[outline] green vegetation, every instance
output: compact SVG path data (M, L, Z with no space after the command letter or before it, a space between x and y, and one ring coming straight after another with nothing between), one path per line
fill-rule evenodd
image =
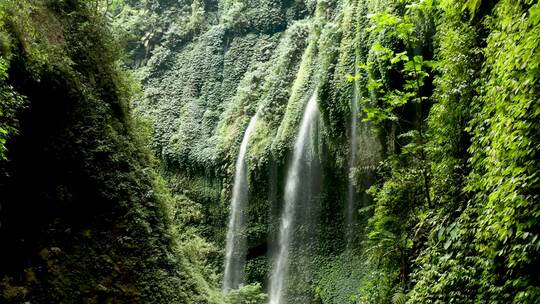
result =
M388 277L384 295L366 299L366 303L392 301L414 303L486 302L491 303L534 303L538 297L538 277L532 270L538 263L537 255L540 245L536 239L538 215L535 192L538 186L536 161L537 139L534 110L537 91L527 86L537 78L530 69L535 69L536 28L534 18L538 3L523 1L501 1L492 7L477 1L466 6L458 1L442 1L437 8L431 1L410 1L404 10L374 15L372 21L374 30L385 30L385 37L396 35L403 41L402 45L386 47L376 42L371 49L377 59L367 62L368 69L376 62L395 70L405 78L396 86L394 73L389 84L368 71L368 88L378 90L369 99L377 105L367 111L367 118L383 128L386 120L395 120L400 127L408 119L413 119L411 125L396 134L395 152L383 162L380 185L369 190L375 197L374 213L367 227L369 257L377 261L376 269ZM415 40L429 41L429 32L436 32L433 46L426 42L411 47L408 33L414 33ZM414 106L414 116L400 117L399 107ZM427 65L421 56L430 55L430 48L434 48L436 63ZM444 16L435 26L428 18L434 15ZM482 34L488 43L482 47ZM382 101L372 99L382 94ZM369 284L362 294L369 294ZM425 90L431 81L433 89ZM393 66L403 60L403 66Z
M315 141L321 164L312 173L315 202L297 215L301 223L293 235L307 235L291 246L291 274L286 286L286 303L537 303L540 298L540 162L540 2L532 0L303 0L287 1L265 0L92 0L0 1L0 241L4 250L0 254L0 303L175 303L260 304L269 302L266 293L278 236L285 183L294 144L307 100L315 93L321 115ZM248 122L255 113L259 114L247 150L249 201L247 209L245 285L224 295L220 290L226 234L236 158ZM354 241L346 239L347 203L350 186L358 206ZM352 137L358 142L356 162L350 166ZM358 102L360 113L351 119L352 102ZM358 119L357 134L350 134L352 119Z
M130 116L129 103L133 82L119 66L119 49L110 34L105 20L90 3L82 1L2 1L0 8L0 35L2 39L1 80L2 158L0 182L1 204L1 222L0 303L222 303L221 295L216 291L213 272L205 266L205 254L214 250L194 232L186 228L187 220L196 216L195 204L171 195L166 184L154 169L156 162L145 147L143 124Z

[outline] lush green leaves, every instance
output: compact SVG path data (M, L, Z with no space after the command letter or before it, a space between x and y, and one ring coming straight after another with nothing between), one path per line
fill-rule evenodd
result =
M434 103L425 122L424 111L416 108L411 129L395 136L400 146L398 152L388 158L381 168L381 185L370 190L375 198L374 214L369 221L367 250L373 258L390 257L392 252L404 252L409 261L399 263L399 255L389 259L381 267L385 271L412 268L411 278L404 281L409 290L408 303L460 303L470 301L533 303L538 294L531 269L537 265L539 212L536 207L538 184L538 86L538 4L533 1L500 1L489 16L484 16L489 32L484 53L480 47L485 28L471 21L470 15L480 20L479 12L488 13L480 1L443 1L434 3L426 1L406 1L405 10L387 10L370 16L372 24L369 30L380 34L381 39L372 45L372 58L360 66L369 80L365 86L371 91L366 118L382 128L387 128L388 124L405 124L410 117L402 114L407 105ZM425 26L425 15L442 16L436 27L436 63L426 60L416 52L429 40L417 35L408 40L408 35ZM405 245L404 238L413 241L412 251ZM391 38L399 38L403 44L389 44ZM432 204L425 205L420 202L426 198L433 198ZM425 90L433 82L435 91ZM433 216L433 220L424 220L426 214ZM392 285L397 286L404 283L397 280Z

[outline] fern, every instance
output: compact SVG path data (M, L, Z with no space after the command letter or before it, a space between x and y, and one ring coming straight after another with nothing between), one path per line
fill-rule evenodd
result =
M401 290L394 293L394 295L392 297L392 304L405 304L407 299L407 297L405 293L404 294Z

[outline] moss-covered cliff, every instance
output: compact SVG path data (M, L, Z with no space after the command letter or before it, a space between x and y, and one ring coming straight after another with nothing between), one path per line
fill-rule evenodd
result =
M154 172L155 161L147 148L145 125L131 118L129 105L133 82L118 66L119 51L99 8L87 1L1 1L0 6L0 85L1 109L2 143L0 166L0 244L0 303L217 303L221 298L214 294L214 282L203 264L205 243L183 225L197 215L193 204L183 197L171 197L164 181Z
M116 23L131 52L128 62L135 68L146 92L137 102L137 112L155 123L154 148L163 163L162 169L178 190L201 204L207 219L202 224L205 236L219 246L223 245L237 151L249 118L257 112L260 116L248 147L250 190L246 281L266 282L277 231L287 166L304 106L315 91L322 117L320 149L322 162L319 213L311 227L319 237L311 245L310 280L289 284L291 295L300 290L309 294L310 302L339 303L397 303L488 302L499 301L531 303L537 294L538 277L526 270L538 264L538 218L536 198L538 188L537 135L537 72L537 1L423 0L389 1L381 0L337 1L147 1L129 5L116 12ZM354 253L345 253L347 186L350 177L355 186L358 212ZM361 109L357 134L351 134L351 101L359 102ZM357 161L348 169L351 154L349 141L358 136ZM219 256L212 264L221 268Z
M307 101L316 91L323 119L321 139L322 183L320 218L312 224L320 240L314 247L315 273L327 263L328 256L339 255L344 247L344 208L348 178L350 104L353 99L353 85L346 76L355 74L355 62L359 61L357 15L365 6L350 2L263 2L173 3L158 1L130 6L120 11L115 22L120 29L127 23L135 24L128 32L142 31L139 44L127 37L133 61L146 93L137 103L137 113L155 122L154 149L163 162L163 169L168 178L180 192L203 205L207 218L202 224L204 235L220 246L224 246L224 238L235 163L239 145L250 117L258 111L259 117L248 147L248 161L250 186L247 277L249 282L265 282L268 277L270 244L274 243L289 154ZM353 174L360 194L365 189L380 156L379 139L367 125L362 125L359 146L363 148ZM216 259L214 265L221 268L221 259ZM299 289L311 289L315 286L300 286Z

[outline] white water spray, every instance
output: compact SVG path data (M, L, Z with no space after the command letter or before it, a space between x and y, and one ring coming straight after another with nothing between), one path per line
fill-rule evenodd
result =
M223 290L225 293L232 289L238 288L243 282L243 278L246 250L246 237L244 232L245 226L245 215L248 197L247 171L245 158L250 136L253 130L257 120L257 115L254 115L251 119L243 137L236 163L234 183L231 204L231 208L226 239L226 246L225 265L223 285Z
M288 264L293 226L293 221L295 217L295 208L300 192L300 178L303 158L308 150L313 127L316 127L319 114L316 97L316 92L310 99L305 109L298 134L295 143L292 161L288 170L284 195L284 206L282 211L278 239L278 251L273 265L272 274L270 279L269 298L269 304L283 304L284 289L288 275ZM307 160L308 163L313 160Z

